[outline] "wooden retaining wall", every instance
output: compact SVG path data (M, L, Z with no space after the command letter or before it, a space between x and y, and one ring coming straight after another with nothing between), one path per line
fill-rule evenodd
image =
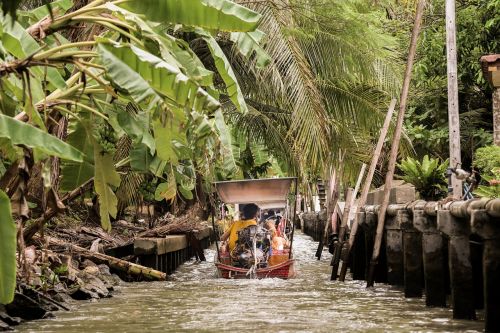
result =
M476 319L476 310L485 309L485 332L500 332L500 199L475 199L466 201L454 201L443 204L418 200L403 204L388 205L383 245L377 268L375 281L403 287L405 297L425 297L426 305L432 307L445 307L449 305L453 310L453 318L472 320ZM379 205L366 205L359 216L359 227L354 246L351 252L350 269L354 279L365 279L373 248ZM318 237L313 226L304 226L304 232L314 237Z
M209 247L212 242L213 234L213 228L209 227L195 232L190 235L173 235L162 238L137 238L134 242L134 254L138 256L140 264L166 273L171 274L183 263L195 256L199 259L204 260L203 250Z

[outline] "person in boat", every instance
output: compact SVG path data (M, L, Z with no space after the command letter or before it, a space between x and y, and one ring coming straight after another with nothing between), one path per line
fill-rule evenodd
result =
M288 241L284 238L279 236L276 229L274 222L275 221L267 221L265 224L265 228L269 230L271 234L271 238L272 250L275 251L282 251L285 249L290 247L289 241Z
M228 241L229 252L232 252L236 245L238 238L238 231L239 231L249 226L253 225L257 225L256 217L259 210L258 206L252 203L243 206L242 219L233 223L230 227L221 237L221 241Z
M276 218L274 210L268 210L263 216L260 222L262 223L271 219L275 219Z

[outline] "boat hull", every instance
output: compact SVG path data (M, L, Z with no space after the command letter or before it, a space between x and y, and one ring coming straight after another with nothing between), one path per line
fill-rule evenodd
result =
M218 270L219 277L230 279L241 279L256 278L260 279L265 278L276 278L287 279L291 278L295 276L294 263L294 259L289 259L273 266L257 269L254 274L250 274L249 269L237 267L222 263L216 262L215 264Z

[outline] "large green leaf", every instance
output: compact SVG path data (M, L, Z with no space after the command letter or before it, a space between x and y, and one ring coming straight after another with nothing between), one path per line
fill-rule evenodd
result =
M129 94L138 103L149 100L157 103L165 99L181 107L188 107L198 111L206 110L213 111L221 105L205 91L176 68L163 60L150 53L137 47L127 44L119 44L105 39L98 47L102 63L106 69L108 77L118 86Z
M102 150L95 142L94 151L95 170L94 183L95 190L98 195L100 216L102 228L107 231L111 230L110 214L115 219L117 212L117 206L118 200L112 188L117 188L120 184L120 177L115 169L112 156L108 154L101 155L100 151Z
M10 200L4 192L0 190L0 304L7 304L12 302L16 284L16 228L11 213Z
M267 52L263 49L261 45L263 38L265 35L262 31L258 30L251 32L233 32L230 34L230 38L236 45L239 51L248 59L249 59L255 51L255 63L257 68L262 68L266 66L270 63L271 59Z
M84 153L85 155L83 162L79 163L70 161L66 161L61 164L61 171L62 179L60 185L60 189L63 191L70 191L76 188L94 176L94 163L93 159L94 151L93 152L94 147L91 138L89 138L87 129L82 122L70 121L68 128L68 134L67 142Z
M201 61L185 41L176 38L170 35L159 33L153 29L149 22L144 21L136 14L126 10L111 3L106 3L105 6L111 11L113 15L119 19L136 26L141 35L142 39L144 40L146 49L150 52L158 56L170 64L175 66L191 79L195 81L202 86L211 86L213 83L213 72L206 69Z
M51 156L56 156L61 158L78 162L83 162L83 153L59 139L39 129L10 117L0 114L0 137L9 139L14 145L23 145L31 148L35 148Z
M215 39L208 33L200 29L197 29L197 33L205 40L215 61L215 65L225 84L227 93L230 99L239 110L244 113L249 112L244 97L233 70L229 61Z
M165 124L158 120L153 122L155 142L156 142L157 153L158 157L165 161L170 162L173 164L177 164L178 160L177 154L174 148L173 140L186 144L185 134L182 127L182 123L176 118L167 120Z
M219 133L220 137L221 147L221 154L223 166L224 171L229 174L233 173L237 170L237 166L234 157L232 149L232 143L230 131L228 129L223 116L222 112L219 110L215 112L215 124Z
M149 113L144 112L140 112L136 114L132 114L123 109L118 112L117 119L118 123L125 133L136 143L142 143L146 145L151 151L154 155L155 149L155 143L153 138L149 131L150 125Z
M40 50L40 46L26 31L18 22L12 22L11 16L7 16L2 20L3 28L2 43L5 49L14 56L20 59L22 59L32 55L36 52ZM52 67L47 67L46 77L48 81L56 87L62 89L66 87L65 81L62 77L58 70ZM34 67L32 70L41 81L45 76L45 71L38 67Z
M177 193L177 187L175 177L169 175L168 180L166 183L160 183L157 187L156 191L155 192L155 200L160 201L164 199L167 201L173 200L175 197Z
M50 4L54 16L58 15L62 15L67 11L74 5L73 0L55 0L57 1L52 1ZM47 5L43 5L30 11L30 15L31 13L37 20L41 20L45 17L50 15L49 9Z
M144 0L140 1L130 1L120 4L120 6L136 13L143 14L152 21L186 25L196 27L201 27L209 29L215 29L227 31L252 31L257 28L261 15L247 8L227 0Z
M153 159L151 155L147 146L141 143L134 143L130 151L130 165L132 169L136 171L145 172L149 171L150 165Z

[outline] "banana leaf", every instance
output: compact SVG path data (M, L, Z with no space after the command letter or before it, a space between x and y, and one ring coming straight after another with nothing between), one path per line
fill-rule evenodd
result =
M20 24L12 20L11 16L7 16L2 20L3 26L2 43L5 49L14 56L19 59L23 59L36 53L41 50L41 46L33 39ZM57 69L50 67L46 67L46 80L57 88L62 89L66 87L65 81ZM41 80L45 78L45 72L39 67L34 67L30 70L36 75L38 80Z
M37 128L7 116L0 114L0 137L8 139L15 145L23 145L32 148L37 149L46 154L77 162L83 162L83 153L70 145L55 137Z
M205 40L214 59L216 67L226 86L226 90L229 97L238 110L245 113L249 112L244 97L233 70L229 61L215 39L207 32L197 28L196 33L199 35Z
M221 145L220 149L221 151L222 162L222 166L225 172L229 174L237 171L237 167L232 149L232 143L230 131L228 129L223 116L222 112L219 110L215 112L215 125L219 133Z
M137 47L127 44L121 44L106 40L102 40L97 49L101 58L101 62L106 69L108 77L119 87L130 95L137 104L149 99L156 102L169 101L180 107L188 107L198 111L206 110L212 111L220 107L220 103L182 73L178 69L152 54Z
M177 67L187 76L202 86L209 86L213 85L213 72L205 68L203 64L196 54L192 51L187 43L181 39L178 39L170 35L155 31L149 22L144 21L136 14L126 10L111 3L104 4L112 13L117 18L137 27L143 41L144 40L146 49L157 56L160 57L168 63Z
M70 161L64 161L61 165L61 173L62 177L60 185L60 189L63 191L70 191L78 187L94 176L94 162L93 158L94 152L94 147L91 139L88 135L87 129L83 123L78 121L70 121L68 127L68 135L67 142L84 153L85 155L83 162L77 163Z
M13 300L16 283L16 227L11 215L10 198L0 189L0 304L8 304Z
M262 16L256 12L228 0L144 0L140 1L127 1L119 5L133 12L145 15L150 20L158 22L183 25L228 31L252 31L256 29Z
M111 230L110 216L116 219L118 200L112 188L117 188L120 184L120 177L115 169L112 156L108 154L100 154L101 149L97 143L94 143L94 154L95 168L94 185L96 193L98 194L100 215L102 228L107 231Z
M267 52L262 48L261 44L265 35L261 30L257 30L250 32L232 32L230 35L230 40L234 42L240 52L248 59L255 53L255 63L257 68L262 68L268 65L271 61L271 59Z

